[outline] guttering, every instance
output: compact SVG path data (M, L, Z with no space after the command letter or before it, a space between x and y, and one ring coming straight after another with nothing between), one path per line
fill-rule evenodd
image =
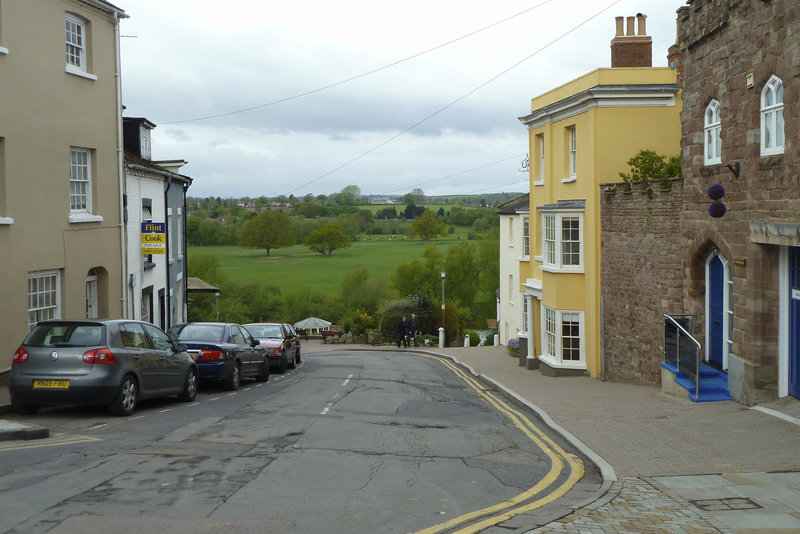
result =
M122 119L121 57L119 20L121 16L127 18L127 15L120 11L114 11L115 64L116 98L118 178L119 182L119 216L120 238L121 270L121 301L123 318L128 318L127 293L127 267L125 210L124 201L125 188L124 167L124 153Z

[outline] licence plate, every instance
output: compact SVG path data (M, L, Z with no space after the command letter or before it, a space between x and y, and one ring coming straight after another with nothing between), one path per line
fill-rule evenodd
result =
M69 389L70 380L33 380L33 389Z

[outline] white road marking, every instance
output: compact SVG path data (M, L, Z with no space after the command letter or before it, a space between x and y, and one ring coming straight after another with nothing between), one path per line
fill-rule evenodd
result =
M349 382L353 375L354 374L350 374L342 384L342 386L346 386Z

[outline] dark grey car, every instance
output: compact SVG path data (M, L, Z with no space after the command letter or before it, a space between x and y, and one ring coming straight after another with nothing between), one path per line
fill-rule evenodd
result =
M9 382L12 406L20 413L33 413L42 405L76 404L107 405L112 413L119 415L130 415L134 411L139 400L174 395L186 402L194 400L198 385L198 368L184 346L178 345L166 333L149 323L131 320L52 320L38 323L28 335L14 354Z

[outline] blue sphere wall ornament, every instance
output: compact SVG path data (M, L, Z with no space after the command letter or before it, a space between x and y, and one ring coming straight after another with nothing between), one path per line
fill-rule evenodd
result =
M707 189L707 196L713 200L717 201L721 199L725 194L725 190L721 183L716 183L711 185Z
M709 205L708 210L709 215L714 218L719 218L725 215L726 211L726 205L722 202L718 201L714 201Z

